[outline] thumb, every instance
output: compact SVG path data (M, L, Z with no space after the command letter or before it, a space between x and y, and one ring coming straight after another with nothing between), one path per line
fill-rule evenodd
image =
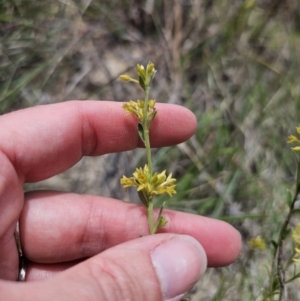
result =
M201 245L193 238L189 236L168 234L157 234L151 236L147 236L124 243L110 249L44 281L28 283L18 290L23 300L69 300L80 301L85 300L94 301L118 301L122 300L133 301L164 301L168 300L179 301L183 296L197 281L204 272L207 264L206 255ZM5 300L14 300L10 298Z

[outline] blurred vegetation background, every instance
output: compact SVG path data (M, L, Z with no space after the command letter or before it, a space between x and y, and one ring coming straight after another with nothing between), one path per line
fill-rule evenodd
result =
M2 114L21 108L76 99L85 99L125 101L143 94L133 85L126 85L117 79L123 72L134 76L136 63L147 64L151 59L158 70L152 89L152 97L158 101L179 104L191 109L198 118L197 132L190 140L175 147L155 150L155 166L165 167L178 178L178 195L167 202L167 207L226 220L234 225L241 233L245 242L259 234L267 241L267 250L253 251L245 244L238 262L227 268L211 269L190 294L190 300L267 300L262 291L267 287L272 255L271 239L275 239L286 211L286 188L292 189L296 167L295 159L286 143L288 135L293 134L300 121L300 75L299 70L300 48L300 3L296 0L185 0L145 0L102 0L66 0L60 1L0 0L0 110ZM64 174L39 183L27 185L26 189L47 188L71 190L75 192L106 195L137 202L136 195L125 193L119 186L119 176L130 173L143 158L140 150L121 154L111 154L101 158L85 158ZM300 287L297 281L287 285L288 300L300 300Z

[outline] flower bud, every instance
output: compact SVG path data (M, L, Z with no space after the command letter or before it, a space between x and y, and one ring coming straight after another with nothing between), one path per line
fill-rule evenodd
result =
M149 108L153 109L155 105L156 101L152 99L150 99L148 103L149 107Z
M129 81L132 79L127 75L121 75L120 78L121 80L125 81Z
M144 78L145 76L145 70L143 65L137 64L136 68L137 70L138 76L140 76Z
M149 75L153 73L154 69L154 64L151 62L149 62L147 66L147 72Z

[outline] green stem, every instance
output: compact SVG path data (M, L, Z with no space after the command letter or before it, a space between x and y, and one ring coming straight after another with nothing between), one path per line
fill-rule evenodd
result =
M151 148L149 134L150 130L149 127L150 125L148 119L149 96L150 92L150 85L146 85L145 92L144 107L144 111L143 128L145 143L146 150L147 156L147 162L149 170L148 180L150 181L152 177L152 172L153 174L152 167ZM154 235L157 230L157 228L154 224L153 213L153 203L151 199L148 204L147 211L150 233Z
M148 223L149 224L150 234L155 234L156 231L154 226L153 213L153 203L154 202L150 201L147 207Z
M274 254L271 277L269 292L271 296L272 294L272 287L275 264L276 264L276 275L279 282L279 296L278 301L281 301L283 297L284 293L285 285L285 269L284 271L282 267L283 251L283 242L285 238L285 234L287 230L290 220L292 216L295 204L297 200L297 197L300 192L300 161L298 161L297 166L297 171L295 191L293 197L292 201L290 205L288 213L281 227L278 238L277 243L277 248ZM273 300L273 296L272 299L270 300Z
M144 109L144 114L143 125L142 123L144 134L145 144L147 156L147 160L149 171L149 177L151 180L152 174L152 165L151 150L149 134L150 130L149 127L148 116L149 98L150 90L150 86L146 86L145 90Z

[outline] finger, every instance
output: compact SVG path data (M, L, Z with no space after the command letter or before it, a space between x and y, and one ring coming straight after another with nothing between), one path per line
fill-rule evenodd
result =
M0 223L0 279L8 279L13 280L17 279L18 264L18 255L14 233L17 221L23 206L23 201L24 197L23 186L11 163L7 158L7 157L0 152L0 213L1 211Z
M0 121L1 130L0 135L0 157L1 161L0 174L0 210L3 214L0 220L0 243L2 247L0 251L0 278L11 279L16 279L18 260L18 255L14 238L14 230L23 205L23 191L22 186L25 181L37 181L47 178L72 166L84 155L95 155L132 149L140 145L136 129L137 121L131 116L127 116L121 107L121 103L92 101L75 101L26 109L1 116ZM187 110L178 106L157 104L159 113L155 119L151 132L153 146L161 146L178 143L188 138L195 129L196 123L194 115Z
M33 291L36 300L91 300L119 300L146 301L178 300L194 285L204 272L206 268L206 259L204 250L198 242L191 237L166 234L160 234L140 238L117 246L94 257L45 281L27 283L15 289L16 285L11 283L5 284L0 282L0 289L4 299L13 301L18 300L32 300Z
M27 257L36 262L49 263L62 262L89 257L126 241L149 234L146 210L141 206L112 199L93 196L85 196L69 193L39 191L27 194L24 208L21 218L21 226L24 251ZM163 215L168 221L167 225L161 230L164 232L190 235L199 241L204 248L207 255L209 266L224 266L235 260L239 253L241 246L240 234L230 225L221 221L190 214L168 210L164 210Z
M69 262L54 264L41 264L33 262L27 260L26 265L26 282L29 281L37 281L44 280L70 268L74 266L83 261L84 260L80 260Z
M131 115L127 115L122 108L121 103L101 101L71 101L57 104L36 107L14 112L0 117L0 141L6 142L1 144L0 151L6 154L15 167L20 177L29 182L42 180L59 173L74 165L83 155L99 155L107 153L130 150L142 145L137 133L137 120ZM195 116L188 110L182 107L175 105L157 104L158 113L151 128L151 142L153 147L158 147L180 143L188 138L194 133L196 126Z

